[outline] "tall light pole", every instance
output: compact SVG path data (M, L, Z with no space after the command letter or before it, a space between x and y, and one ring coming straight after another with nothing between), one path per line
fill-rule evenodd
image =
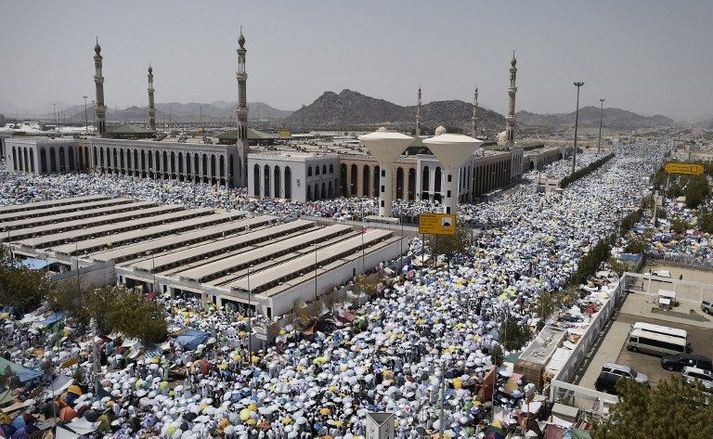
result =
M584 84L584 82L574 82L574 84L577 88L577 99L575 119L574 143L573 159L572 164L572 172L573 174L576 170L577 144L578 122L579 99L580 93L580 89Z
M248 356L247 354L248 361L248 365L251 366L252 364L251 336L252 330L252 317L251 306L252 308L251 299L250 276L250 271L251 265L248 265L247 270L247 275L248 297L248 310L247 314L248 320L248 335L247 333L248 341Z
M88 134L88 121L87 104L87 100L88 96L83 96L84 102L85 121L85 134Z
M601 150L602 129L603 123L603 104L605 100L605 98L600 98L600 122L599 129L598 150L598 155L600 154Z

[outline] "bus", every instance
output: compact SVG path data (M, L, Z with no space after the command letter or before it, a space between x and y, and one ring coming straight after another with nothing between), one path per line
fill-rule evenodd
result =
M635 352L639 352L646 353L658 356L662 356L678 354L690 351L690 344L683 338L646 331L641 329L635 328L630 331L627 341L627 350Z

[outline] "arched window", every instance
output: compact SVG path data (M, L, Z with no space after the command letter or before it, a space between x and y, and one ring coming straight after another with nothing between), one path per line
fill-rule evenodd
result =
M260 167L258 164L254 164L254 179L253 183L254 189L254 196L259 197L260 195Z
M358 168L356 164L352 164L351 167L351 174L350 178L351 178L349 191L349 195L352 196L357 196L358 182L357 184L358 174Z
M46 152L45 148L41 148L40 151L40 172L44 174L45 173L47 172L47 161Z
M168 155L166 151L163 151L163 155L162 153L163 159L162 167L164 174L168 175L169 170Z
M329 173L332 174L334 173L334 169L333 164L330 164L329 167Z
M29 159L30 171L34 173L35 172L34 159L34 152L31 148L29 151Z
M334 197L333 186L333 185L332 181L329 181L328 186L328 198L330 198L330 199Z
M112 148L113 155L112 166L114 169L114 170L118 171L117 162L118 164L118 152L116 148Z
M210 174L212 178L215 178L217 174L216 169L216 156L212 154L210 162L211 172Z
M171 151L170 156L170 171L172 175L175 175L176 172L175 153L174 151Z
M203 154L202 157L202 175L205 179L207 177L208 173L208 161L207 154Z
M372 192L373 196L377 197L379 195L380 173L380 168L378 165L374 166L373 179L373 188Z
M309 166L307 170L307 176L310 177L312 176L312 166Z
M199 155L197 154L198 153L194 154L194 171L193 171L196 176L199 176L200 174L200 165L199 160L200 162Z
M74 171L74 148L72 147L68 147L68 170L70 171Z
M185 159L186 159L185 163L186 167L186 175L190 177L191 175L191 155L190 153L186 153Z
M141 171L144 172L146 171L146 161L145 150L142 149L141 152Z
M155 170L158 172L162 171L161 170L161 157L159 152L157 150L155 153Z
M396 198L399 199L404 199L404 174L402 166L397 168L396 183Z
M12 150L13 162L13 170L17 171L18 169L17 156L17 152L15 147L13 146Z
M370 174L371 170L369 165L365 165L363 168L362 173L363 180L362 189L362 194L365 198L369 196L370 180Z
M219 176L221 179L225 178L225 157L224 155L220 155L219 158Z
M88 169L90 168L89 157L89 147L85 147L84 150L85 168Z
M270 169L268 165L264 165L264 187L265 197L270 197Z
M408 200L415 200L416 182L416 171L414 168L410 168L408 172Z
M64 172L65 168L65 154L64 147L60 146L59 149L59 170L60 172Z
M323 164L322 167L322 174L325 175L327 174L327 170L326 165Z
M315 174L316 176L320 175L320 168L318 164L315 168Z
M441 189L442 181L442 172L440 167L436 167L435 174L434 190L436 193L440 193Z
M50 148L50 172L53 173L57 172L57 166L55 148Z
M284 177L285 182L284 186L285 190L284 191L284 198L289 200L290 198L291 200L291 170L289 166L285 166Z
M124 151L122 147L119 151L119 162L120 164L119 169L122 171L124 171L124 164L125 166L124 159Z
M308 184L307 186L306 193L306 197L307 201L312 201L312 194L311 185Z
M340 169L340 179L339 177L340 185L340 195L344 196L348 196L347 189L347 165L345 164L341 164Z
M321 197L322 199L327 198L326 187L325 182L322 182L321 185Z
M98 160L98 150L95 148L93 148L94 168L95 167L97 167L99 161Z
M275 166L273 172L274 176L273 181L274 179L274 195L275 199L280 197L281 187L281 179L280 168L279 166Z

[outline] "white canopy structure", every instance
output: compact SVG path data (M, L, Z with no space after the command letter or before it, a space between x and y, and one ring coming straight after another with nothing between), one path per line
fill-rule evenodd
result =
M380 187L379 192L380 196L379 215L385 217L391 217L392 197L392 170L394 161L397 160L404 151L415 139L412 137L396 132L389 132L383 127L375 132L360 136L359 139L379 163L380 169Z
M436 129L436 136L423 141L446 169L446 179L445 183L446 193L444 199L444 213L457 213L457 209L459 193L459 182L460 174L458 170L483 142L472 137L460 134L448 134L443 126Z

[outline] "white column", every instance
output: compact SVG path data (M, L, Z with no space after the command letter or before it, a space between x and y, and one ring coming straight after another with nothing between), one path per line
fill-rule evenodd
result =
M386 217L391 217L392 200L392 177L393 163L380 163L380 197L379 216Z
M444 213L450 213L454 214L457 213L460 175L459 170L452 171L454 170L447 169L445 172L445 193L443 199L444 209ZM450 176L450 181L448 181Z

